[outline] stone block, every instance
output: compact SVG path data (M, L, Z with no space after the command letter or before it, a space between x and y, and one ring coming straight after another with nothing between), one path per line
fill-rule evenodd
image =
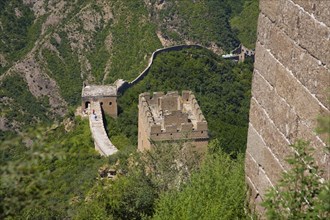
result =
M254 69L259 71L259 72L267 81L271 86L274 86L275 82L275 73L274 69L275 67L274 62L274 58L270 53L270 52L266 50L264 46L259 43L261 42L257 42L256 45L256 51L255 58ZM252 85L253 87L253 82Z
M325 144L325 140L322 140L322 135L321 137L316 134L316 132L307 127L303 121L302 122L298 124L297 133L297 137L294 141L293 139L292 142L296 141L299 139L310 142L310 147L314 148L314 153L313 157L315 158L316 163L320 168L324 170L324 176L328 179L330 179L330 154L326 151Z
M192 123L182 123L181 126L181 131L186 132L191 132L193 127Z
M177 126L175 125L169 125L165 127L165 129L167 133L170 132L177 132Z
M274 25L270 19L271 18L266 17L264 14L260 13L258 20L257 35L257 42L258 42L262 45L269 45L270 33L271 29L274 28ZM256 54L257 56L257 52L256 50Z
M279 10L281 1L277 0L273 1L274 0L260 0L259 3L259 8L261 12L262 13L269 17L272 21L275 21L277 16L279 12L278 12Z
M323 26L316 22L312 17L305 13L301 13L299 18L302 25L298 30L299 35L298 36L298 41L299 45L304 48L320 60L322 61L322 63L328 66L330 65L330 55L329 51L330 45L330 27Z
M159 108L160 109L164 111L175 111L179 109L178 106L178 96L174 94L175 95L169 95L163 96L159 98L160 103Z
M252 177L256 178L258 174L259 170L259 168L258 164L254 158L249 154L251 153L246 153L245 162L245 172L247 176L251 178Z
M271 151L265 144L265 143L261 137L252 126L251 124L248 131L247 150L247 151L257 162L259 167L260 165L271 180L275 184L283 171L283 169L278 158L275 158L275 155L271 153Z
M194 139L199 139L201 138L208 139L208 132L206 131L194 131L190 133L188 137Z
M271 121L266 114L261 106L257 103L255 99L252 99L250 109L250 122L253 126L256 131L261 135L267 147L269 147L278 159L285 169L288 169L288 165L284 159L291 153L291 149L289 146L290 142L285 137L277 128Z
M270 109L273 107L273 103L274 89L261 75L264 73L262 72L260 72L256 67L253 75L252 88L252 96L256 98L258 101L264 108L269 110Z
M257 164L256 163L252 156L248 153L246 155L245 166L245 170L246 176L250 178L254 185L261 195L265 195L265 194L269 187L271 187L271 183L269 178L264 172L261 167Z
M200 131L207 131L208 130L208 126L207 122L197 122L197 130Z
M287 102L296 112L299 117L305 120L305 122L309 128L314 129L317 127L316 117L323 111L329 111L320 106L319 101L314 98L310 92L303 87L293 75L291 75L289 71L281 65L277 65L276 83L275 85L277 93L282 97L286 97L285 98Z
M161 125L151 125L150 129L150 133L153 134L161 133Z
M278 60L282 64L292 71L293 75L308 89L311 93L315 95L320 102L329 109L330 105L327 95L327 90L330 86L330 71L312 56L305 50L301 48L296 44L277 28L275 26L273 30L269 35L271 39L267 40L268 44L266 45L256 44L256 57L255 68L268 80L271 85L274 85L274 80L276 72L274 69ZM269 50L264 47L268 46ZM286 49L290 47L290 50Z
M278 95L274 87L270 86L265 79L261 77L261 75L258 70L255 70L253 81L252 94L258 101L258 102L268 114L270 118L281 132L283 134L288 138L295 135L297 125L296 127L297 116L293 109L287 104L285 100Z
M292 0L293 2L297 4L310 14L314 16L315 18L321 22L323 22L326 26L330 27L330 1L326 0L318 0L314 1L308 0Z
M190 99L190 97L191 91L184 90L183 92L182 90L182 97L183 103L185 103L189 101Z
M259 19L263 19L263 17L267 17L271 23L279 28L290 38L314 56L324 64L329 65L330 63L330 55L327 51L330 46L330 28L324 25L322 25L314 18L300 7L291 1L283 0L276 1L272 1L264 0L260 5L261 11L264 12L264 16L260 16ZM271 30L270 26L262 26L265 27L269 27ZM260 31L264 34L266 32ZM260 30L264 30L262 27Z

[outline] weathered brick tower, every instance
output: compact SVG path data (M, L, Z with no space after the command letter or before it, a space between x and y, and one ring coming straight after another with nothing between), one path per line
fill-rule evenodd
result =
M209 137L208 134L208 128L207 123L197 102L195 97L191 91L183 91L180 97L177 92L169 92L166 94L159 92L153 93L153 97L148 93L140 94L139 98L138 141L138 149L141 151L150 149L152 145L151 141L159 142L160 141L170 141L185 140L192 145L196 147L196 150L202 153L206 152Z
M330 1L326 0L260 0L260 12L258 24L258 39L256 44L255 65L252 87L252 95L250 113L250 118L246 156L246 178L251 190L251 200L257 204L263 199L267 188L277 183L282 171L289 169L288 165L284 160L291 151L290 145L298 139L310 140L312 146L316 148L315 155L318 165L326 171L324 178L330 179L330 159L328 154L324 151L326 138L315 133L317 125L317 116L322 115L329 115L329 102L330 74ZM262 212L262 208L257 205L257 211Z

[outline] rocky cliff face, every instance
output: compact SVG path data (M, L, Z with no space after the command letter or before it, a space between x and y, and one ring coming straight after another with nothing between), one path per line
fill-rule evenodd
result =
M324 151L326 138L315 133L317 125L317 117L321 115L329 115L329 111L330 65L330 1L307 0L278 0L274 1L260 0L260 12L258 24L258 37L256 48L255 66L253 79L249 129L246 156L246 178L252 192L251 199L258 204L263 198L267 188L276 184L282 172L290 168L284 159L292 150L289 145L300 139L308 140L316 150L315 157L319 166L326 171L324 177L330 179L330 156Z

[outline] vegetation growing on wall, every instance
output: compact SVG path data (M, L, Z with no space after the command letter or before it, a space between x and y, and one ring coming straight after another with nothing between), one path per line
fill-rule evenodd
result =
M243 219L247 218L244 208L246 194L245 193L244 164L242 155L241 154L237 160L232 160L229 155L220 150L207 156L204 163L199 171L193 175L189 182L183 186L180 190L174 190L164 193L160 198L156 204L155 214L153 219L174 219L172 220L181 219ZM219 142L212 142L210 145L211 148L219 148Z

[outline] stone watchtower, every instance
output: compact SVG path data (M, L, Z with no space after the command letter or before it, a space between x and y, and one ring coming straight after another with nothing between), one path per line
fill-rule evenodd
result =
M83 87L82 92L82 109L86 109L90 107L91 102L99 102L104 112L108 114L113 117L117 117L117 90L116 86L110 85L88 85Z
M177 92L168 92L166 95L162 92L155 92L151 97L149 93L140 94L139 98L138 141L138 149L141 151L152 148L151 141L167 141L186 140L198 149L198 151L203 152L206 150L209 138L208 133L208 128L207 123L202 113L194 95L191 91L183 91L180 97Z

